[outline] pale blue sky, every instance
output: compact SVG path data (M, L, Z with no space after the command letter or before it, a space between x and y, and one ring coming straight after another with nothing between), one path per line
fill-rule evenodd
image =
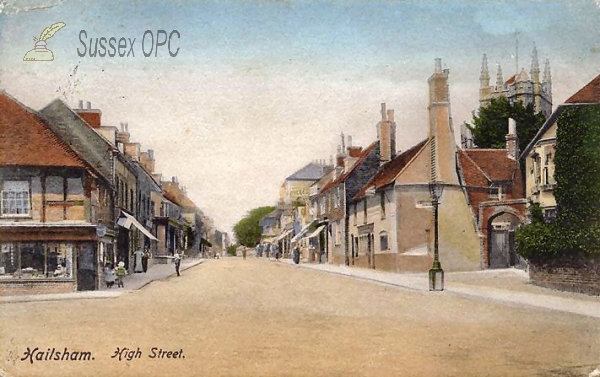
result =
M175 1L31 1L0 2L0 87L37 110L58 96L74 107L80 98L102 109L106 124L129 123L133 139L156 151L157 167L167 178L175 174L188 187L190 196L216 220L217 225L226 230L250 208L275 202L280 182L311 159L328 159L335 151L341 130L354 136L355 144L368 145L374 137L380 101L397 110L399 148L406 149L426 135L427 79L432 72L434 59L439 57L450 70L452 110L456 130L476 107L482 53L487 53L493 78L496 63L501 63L505 79L515 71L515 32L519 32L519 66L529 71L533 44L537 45L541 60L550 59L553 77L555 106L600 73L600 5L594 1ZM89 37L135 37L135 58L78 57L79 31L85 29ZM180 48L178 56L172 59L164 47L159 57L145 58L141 52L141 39L146 29L178 30L182 37L173 43ZM39 63L21 61L43 29L60 20L68 25L47 41L56 61Z

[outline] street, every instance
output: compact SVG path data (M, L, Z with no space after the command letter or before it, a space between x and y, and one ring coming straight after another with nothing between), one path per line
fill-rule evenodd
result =
M580 315L503 303L479 298L466 298L447 293L412 291L267 260L225 258L206 262L183 271L182 276L154 282L141 289L114 298L12 303L0 303L1 369L9 376L388 376L586 376L600 361L600 320Z

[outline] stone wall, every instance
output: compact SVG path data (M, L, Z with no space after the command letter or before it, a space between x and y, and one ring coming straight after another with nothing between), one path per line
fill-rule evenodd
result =
M531 283L542 287L591 295L600 295L600 257L592 258L578 257L580 258L563 258L549 262L531 262L529 273Z

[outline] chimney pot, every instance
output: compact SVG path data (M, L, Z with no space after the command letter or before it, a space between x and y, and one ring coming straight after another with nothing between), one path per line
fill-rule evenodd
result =
M382 121L386 121L386 103L384 102L382 103L381 104L381 111Z
M350 135L348 135L348 146L349 148L353 146L352 143L352 136Z
M388 110L387 111L387 120L390 122L394 122L394 110L392 109Z
M87 101L87 109L90 110L91 108L91 102L89 101Z
M79 109L83 110L83 100L79 100Z
M441 58L436 58L435 61L435 73L442 73Z

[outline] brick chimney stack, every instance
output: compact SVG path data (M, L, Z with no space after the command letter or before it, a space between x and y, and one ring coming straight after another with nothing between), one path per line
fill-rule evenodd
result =
M377 126L377 133L380 144L380 164L383 164L389 161L395 156L396 152L395 138L396 128L394 120L394 110L386 110L386 104L382 102L381 107L382 120Z
M98 109L92 109L90 101L87 101L87 107L88 108L84 109L82 100L79 101L79 108L73 110L91 127L96 129L101 127L101 118L102 112Z

